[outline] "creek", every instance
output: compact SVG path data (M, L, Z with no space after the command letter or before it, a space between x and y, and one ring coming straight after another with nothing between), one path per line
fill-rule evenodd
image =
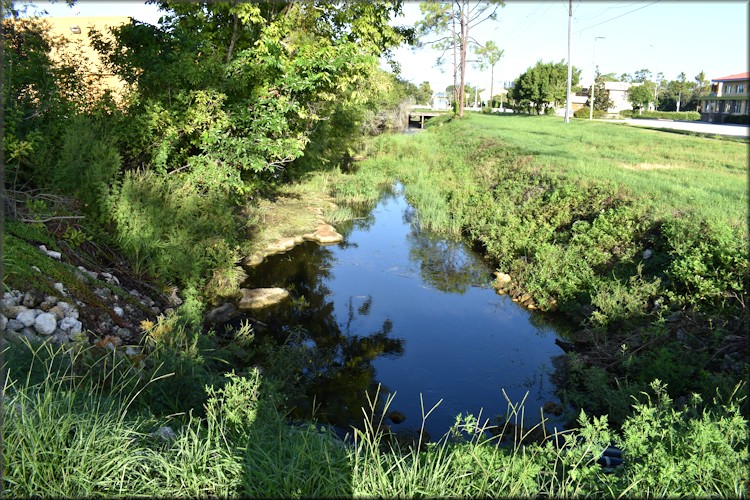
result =
M416 211L406 203L402 186L397 184L362 218L336 228L344 235L344 242L330 247L305 242L286 253L268 257L260 266L248 270L247 287L282 287L291 291L290 301L251 313L252 318L266 324L268 334L296 349L299 374L306 383L306 396L295 403L294 418L311 418L345 428L362 420L362 407L368 408L368 394L373 397L380 383L380 406L387 395L396 395L388 410L401 412L407 419L397 425L388 421L395 431L417 432L422 424L422 414L442 400L426 420L425 429L436 438L446 433L460 412L488 418L506 413L509 407L502 390L515 405L525 399L526 422L540 421L540 408L547 402L558 402L551 379L553 357L563 354L555 343L559 326L554 325L548 316L525 309L491 287L492 269L463 243L441 237L419 228Z

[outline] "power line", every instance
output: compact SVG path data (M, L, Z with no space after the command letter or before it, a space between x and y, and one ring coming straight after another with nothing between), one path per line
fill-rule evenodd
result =
M581 29L576 32L579 36L583 32L592 28L596 27L614 20L620 18L647 7L659 2L661 0L656 0L648 4L619 15L596 24ZM549 40L542 44L522 52L514 54L517 56L525 54L546 46L547 46L566 37L562 36Z
M597 26L599 26L608 22L619 18L629 14L645 8L657 3L661 0L655 0L655 1L643 6L615 17L609 19L600 23L593 25L587 27L580 30L579 32L582 32Z

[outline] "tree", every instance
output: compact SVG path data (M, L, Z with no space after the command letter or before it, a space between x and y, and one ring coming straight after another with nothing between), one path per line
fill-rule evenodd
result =
M431 103L432 97L433 92L428 81L424 81L418 86L416 96L416 104L428 105Z
M699 96L702 96L707 94L710 87L710 83L706 76L704 71L702 71L698 74L694 78L696 82L696 86L695 89Z
M606 74L601 74L601 79L606 82L617 82L624 81L622 77L623 76L622 74L619 78L615 73L611 72Z
M539 60L535 66L528 69L515 80L511 95L517 104L526 107L533 107L539 115L551 105L558 106L565 102L567 90L567 64L563 61L556 63L543 63ZM573 66L572 71L572 86L578 86L581 70Z
M639 114L645 108L654 100L654 83L647 81L637 85L631 86L628 92L628 99L634 109L639 110Z
M454 98L458 100L458 115L462 117L465 104L465 88L466 65L468 58L469 43L480 44L469 35L473 28L486 21L496 19L498 8L504 6L503 0L484 0L473 2L466 0L455 0L451 3L439 2L432 0L420 4L420 8L425 18L418 23L418 30L421 37L436 35L437 39L425 43L433 44L436 48L445 50L438 60L438 64L442 64L445 53L449 50L453 49L454 67L454 85L455 93Z
M491 69L491 79L490 94L491 102L488 106L493 107L494 102L493 98L494 96L494 68L504 54L504 50L499 49L494 41L488 41L484 46L480 46L474 51L480 57L480 69L485 70L488 65Z
M613 101L611 100L609 91L605 89L605 81L603 77L599 72L598 68L597 66L594 87L594 110L602 111L606 113L613 105ZM591 99L590 97L586 104L590 108L591 106Z
M651 76L650 70L646 69L642 69L635 72L631 80L629 80L633 83L642 83L650 80Z
M114 42L93 35L94 44L115 73L134 86L128 143L130 164L144 163L161 172L179 171L204 188L244 193L249 183L277 178L289 166L316 157L322 162L339 161L347 155L347 139L359 134L359 123L369 102L389 83L376 76L379 57L411 36L408 29L389 26L390 16L401 11L401 2L366 2L340 3L310 0L305 2L271 3L160 2L160 7L167 12L161 27L135 22L113 30Z
M678 96L676 108L676 111L679 112L682 101L682 94L688 91L688 84L685 72L681 72L677 79L678 84L677 89L678 87Z
M467 82L464 87L464 102L472 101L477 93L484 90L476 88ZM453 85L449 85L446 89L446 92L450 95L458 95L458 92Z

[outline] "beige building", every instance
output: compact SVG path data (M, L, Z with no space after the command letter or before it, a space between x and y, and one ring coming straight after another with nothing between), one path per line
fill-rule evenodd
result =
M701 120L710 122L723 123L728 115L743 115L747 116L749 113L748 104L750 85L750 72L746 72L717 78L711 80L712 84L710 94L701 100Z
M125 16L86 17L80 16L73 17L46 17L41 20L48 22L50 34L55 38L62 37L66 42L59 51L53 51L52 56L58 58L69 56L81 59L81 63L85 65L84 73L92 93L97 94L91 97L98 97L106 90L111 90L116 101L120 100L127 84L104 67L95 49L90 44L90 33L94 29L106 36L109 28L131 23L131 17Z

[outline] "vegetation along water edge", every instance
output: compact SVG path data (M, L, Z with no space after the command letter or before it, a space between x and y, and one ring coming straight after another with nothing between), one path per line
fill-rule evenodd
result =
M0 306L4 374L2 487L9 496L251 496L272 497L431 496L745 496L748 470L747 336L748 232L747 144L713 138L679 135L603 122L574 121L563 128L560 117L463 113L432 118L423 133L398 134L408 115L408 100L418 89L379 67L378 58L414 35L413 30L388 24L400 2L194 4L163 2L167 14L161 27L133 21L91 37L107 69L124 82L122 95L100 91L75 54L56 59L50 55L57 42L38 19L21 17L12 3L3 19L4 186L3 294ZM568 429L524 428L521 402L509 401L504 420L461 414L447 435L400 440L383 423L391 399L373 392L361 426L345 437L312 421L289 424L290 403L303 389L299 375L305 352L284 338L260 335L248 321L232 329L216 327L217 306L239 300L244 261L277 240L309 233L322 222L343 225L371 207L384 188L399 180L421 226L471 242L496 268L497 288L527 307L566 317L577 331L560 343L568 353L556 372L560 397L571 410ZM601 463L612 446L623 451L624 464Z

